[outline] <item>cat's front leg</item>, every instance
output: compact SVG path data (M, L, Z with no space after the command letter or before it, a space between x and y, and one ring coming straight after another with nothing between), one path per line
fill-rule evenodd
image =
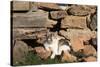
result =
M62 51L62 49L60 49L59 48L58 53L57 55L61 55Z
M50 51L50 46L49 48L48 44L44 44L44 48L48 51Z
M54 59L55 57L55 53L52 53L51 57L49 58Z

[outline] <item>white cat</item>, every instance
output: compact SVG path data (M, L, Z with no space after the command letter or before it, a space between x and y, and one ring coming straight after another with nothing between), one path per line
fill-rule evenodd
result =
M51 51L50 50L52 51L51 59L54 59L56 55L61 55L62 51L70 51L70 48L68 43L67 40L66 42L64 38L57 35L57 33L52 33L54 34L51 34L47 36L47 40L45 41L44 46L47 51Z

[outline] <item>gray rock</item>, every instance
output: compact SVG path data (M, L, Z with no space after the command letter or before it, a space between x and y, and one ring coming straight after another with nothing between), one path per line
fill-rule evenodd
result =
M97 47L97 38L93 38L92 37L91 42L92 45L96 45Z
M13 55L12 53L13 57L12 55L13 58L13 62L16 63L23 60L28 52L28 45L22 41L16 41L15 44L14 48L12 48L13 50Z
M97 38L92 38L90 41L90 43L96 50L97 52Z
M97 15L92 15L94 16L91 16L90 28L92 30L96 30L97 28Z

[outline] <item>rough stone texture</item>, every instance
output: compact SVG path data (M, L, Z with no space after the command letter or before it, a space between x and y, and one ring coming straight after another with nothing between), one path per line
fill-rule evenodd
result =
M96 57L90 56L89 57L82 59L86 62L92 62L97 61Z
M97 45L97 38L92 38L91 41L91 45Z
M28 52L28 45L22 41L16 41L13 49L13 62L18 63L16 62L22 61L24 57L25 57Z
M71 45L73 50L76 52L82 49L84 49L84 45L82 40L81 39L77 37L73 37L71 40L71 44L73 45Z
M71 39L75 35L75 37L80 37L82 40L86 41L86 40L90 40L91 38L95 38L96 37L96 32L93 31L90 31L88 28L87 29L67 29L67 31L62 30L60 32L61 35L65 36L66 38ZM85 39L87 39L85 40Z
M92 14L96 12L96 9L94 9L88 6L78 5L74 5L76 6L72 6L72 7L68 9L68 13L71 15L80 16L85 16L92 13Z
M86 21L86 17L73 16L66 16L61 22L61 28L87 28Z
M92 55L92 56L96 56L97 53L94 47L90 45L85 45L83 50L83 54L87 56Z
M67 16L67 12L65 11L52 11L51 10L50 15L52 19L57 19L55 20L63 18L66 16Z
M31 9L29 7L29 2L21 1L13 1L13 10L16 11L23 11Z
M47 51L42 47L36 47L34 48L37 54L40 58L45 60L46 59L51 55L51 51Z
M89 14L93 14L96 13L97 7L96 5L82 5L84 9L88 11Z
M90 40L90 44L96 49L97 52L97 46L98 48L97 42L97 38L93 38Z
M56 24L56 21L55 21L48 19L48 13L46 12L41 11L37 12L34 12L30 14L14 15L13 16L13 27L53 27L54 24Z
M40 8L41 9L50 11L51 10L61 10L61 8L55 3L36 3L39 9Z
M26 13L23 12L23 10L29 10L25 7L28 5L24 5L27 3L25 3L21 6L19 5L23 2L21 0L21 2L18 6L18 7L20 11L15 12L15 10L13 13L11 17L12 19L12 24L13 30L12 28L13 40L13 45L14 55L13 55L15 59L13 60L21 61L24 56L26 54L29 47L30 45L30 50L33 49L40 58L45 60L48 59L51 54L52 51L46 51L43 47L44 42L49 34L57 32L57 35L65 39L68 39L68 42L71 46L72 51L70 53L68 52L64 52L63 55L59 56L62 58L60 59L63 63L64 61L71 62L77 62L82 60L87 61L95 61L97 57L97 10L96 12L97 8L94 4L93 6L89 5L83 5L69 4L65 4L47 3L35 3L37 2L30 3L33 5L29 7L32 8ZM23 40L24 42L20 41L18 40ZM23 8L23 9L20 8L24 7ZM49 33L47 32L48 30L49 32ZM27 43L24 43L25 41ZM25 54L22 53L24 53L25 50ZM24 13L19 13L22 12ZM20 50L21 48L21 52ZM28 49L27 48L28 46ZM93 56L90 56L91 55ZM15 58L16 57L18 58Z
M91 30L96 30L97 28L97 15L93 15L91 18L91 21L89 26Z
M41 31L36 33L37 38L37 42L41 44L43 44L46 39L47 31Z
M43 44L46 39L47 29L45 28L15 28L13 31L13 39L16 39L14 40L19 39L21 40L22 39L36 39L37 41L37 43L42 44Z
M40 32L46 34L46 30L48 29L45 28L14 28L13 31L13 39L36 39L38 35L36 35ZM39 35L40 35L40 34L39 33Z
M64 52L62 58L61 62L62 60L62 62L66 61L69 62L73 62L77 61L77 57L74 56L68 52Z
M89 40L96 35L88 29L80 30L82 29L67 29L67 32L62 30L61 32L60 30L60 34L64 36L66 38L70 40L72 48L75 52L79 50L84 48L84 46L83 42Z

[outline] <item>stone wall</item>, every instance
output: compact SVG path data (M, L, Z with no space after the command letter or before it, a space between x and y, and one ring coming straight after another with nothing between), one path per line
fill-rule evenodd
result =
M93 5L83 5L69 4L65 4L47 3L40 3L35 2L31 3L32 5L30 9L29 8L29 2L25 3L24 2L22 3L18 3L22 5L21 6L15 3L13 3L14 8L13 11L17 10L20 11L25 10L29 10L26 12L22 13L17 12L13 12L12 19L12 25L13 39L14 41L19 40L26 42L24 41L27 40L32 40L36 41L36 43L40 45L39 47L32 47L32 49L36 50L37 54L43 59L47 59L48 58L47 56L50 56L50 52L49 55L44 52L45 53L41 53L44 51L45 51L43 47L41 47L41 45L43 46L43 44L46 39L46 37L47 31L54 32L52 33L58 32L58 35L70 40L71 46L72 49L71 54L64 53L62 58L62 62L65 61L73 62L75 61L79 62L80 61L96 61L97 59L97 6ZM37 48L42 51L39 53ZM31 44L34 46L37 44ZM47 55L45 56L41 54L43 54ZM16 47L15 45L14 48Z

